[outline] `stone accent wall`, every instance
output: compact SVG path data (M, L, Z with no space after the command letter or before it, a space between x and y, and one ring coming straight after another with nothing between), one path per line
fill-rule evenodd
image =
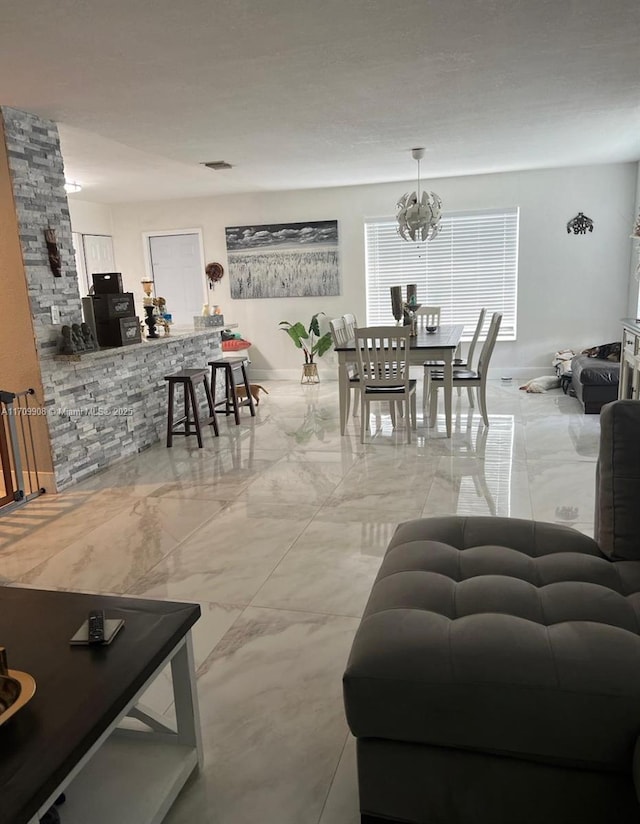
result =
M221 357L219 330L165 338L150 342L83 355L80 361L61 360L55 357L60 327L51 323L51 305L59 307L62 325L81 321L81 302L76 273L69 211L64 185L64 169L56 123L7 107L0 107L2 117L20 239L40 366L56 485L61 490L126 456L134 454L166 436L167 386L163 376L183 368L206 367L208 360ZM49 227L55 229L62 260L62 277L54 277L49 265L44 230ZM115 414L116 410L129 410L131 414Z
M222 356L219 331L209 331L187 336L162 338L156 341L84 355L79 362L57 360L52 357L43 361L43 379L57 488L61 490L126 456L137 453L166 436L167 388L164 376L184 368L206 367L208 361ZM132 415L114 414L115 410L132 409ZM182 438L174 440L174 449L183 449ZM179 389L176 395L181 410L182 395ZM112 414L102 414L99 410L107 410ZM207 414L203 405L201 416Z
M53 327L51 319L51 305L59 306L62 325L81 321L81 304L77 279L68 204L64 184L64 169L56 123L25 112L3 106L0 110L4 122L5 140L13 186L14 198L37 345L40 352L54 351L59 327ZM49 227L55 229L62 260L62 276L56 279L50 269L44 232Z

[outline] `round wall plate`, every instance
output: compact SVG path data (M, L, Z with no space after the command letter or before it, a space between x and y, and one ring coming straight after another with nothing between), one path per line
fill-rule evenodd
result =
M220 281L224 274L224 269L222 265L218 262L209 263L206 267L206 273L210 280L214 282Z

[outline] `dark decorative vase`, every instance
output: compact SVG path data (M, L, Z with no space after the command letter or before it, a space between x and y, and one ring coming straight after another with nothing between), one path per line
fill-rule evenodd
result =
M391 298L392 313L398 325L403 318L403 309L402 286L390 286Z
M149 305L144 307L147 316L145 319L145 324L147 325L149 332L146 339L157 339L159 336L156 331L156 320L154 314L154 305Z

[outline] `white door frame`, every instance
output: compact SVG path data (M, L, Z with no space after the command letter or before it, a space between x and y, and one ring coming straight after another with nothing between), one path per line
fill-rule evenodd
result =
M72 239L75 256L76 271L79 287L81 291L81 297L83 297L82 291L88 296L90 287L87 276L83 234L79 232L72 232Z
M151 260L150 247L150 238L157 237L177 235L196 234L199 240L199 247L201 263L203 298L203 303L209 303L209 299L206 275L205 270L205 262L203 238L203 233L201 228L192 228L190 229L182 229L146 232L142 234L143 240L143 248L146 277L154 281L154 293L155 291L155 283L153 275L153 268Z

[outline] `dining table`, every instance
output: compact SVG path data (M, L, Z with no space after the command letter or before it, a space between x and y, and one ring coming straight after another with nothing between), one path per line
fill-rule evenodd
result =
M444 376L443 386L444 392L446 431L447 437L451 437L452 427L452 404L454 355L460 343L464 328L464 324L440 325L434 333L419 328L416 335L410 337L410 344L405 361L411 366L424 366L425 361L442 362L442 369ZM349 403L349 367L358 362L354 339L334 347L338 356L339 370L339 395L341 435L345 435L347 423Z

